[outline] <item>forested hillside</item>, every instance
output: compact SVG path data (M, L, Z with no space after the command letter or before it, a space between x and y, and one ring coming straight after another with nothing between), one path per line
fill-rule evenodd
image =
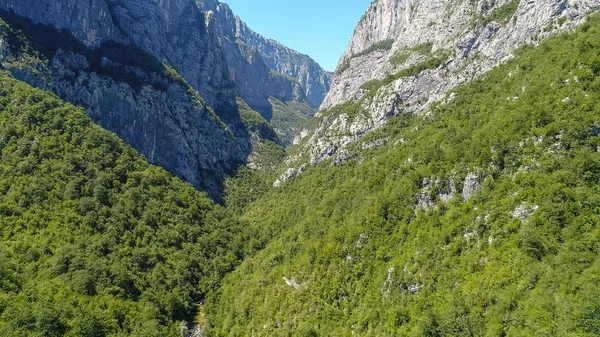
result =
M66 83L77 93L88 91L112 104L128 101L142 117L130 122L147 121L153 130L163 128L165 119L149 120L150 112L179 115L173 125L185 135L161 146L166 156L197 140L206 145L189 157L192 176L207 167L207 174L232 173L224 182L223 206L161 168L152 165L116 135L94 124L84 110L0 72L0 336L21 337L335 336L480 337L600 337L600 29L600 13L575 30L517 50L513 59L453 90L422 114L407 113L415 102L380 94L394 83L419 83L430 76L443 83L451 65L443 52L433 52L433 43L420 46L429 56L388 77L364 83L352 100L313 115L303 104L271 100L275 115L268 121L238 97L234 115L242 133L231 132L198 97L190 110L172 110L173 105L139 104L137 100L114 100L98 77L114 78L112 95L146 89L143 102L158 102L158 92L198 96L178 74L132 45L102 44L94 51L82 45L78 53L92 64L68 68L83 79L51 82L59 89ZM20 25L14 13L4 13L10 24L0 23L0 50L5 71L47 80L64 73L60 57L72 40L72 34L42 25ZM391 102L395 108L376 129L354 129L351 120L370 116L369 107L384 107ZM127 8L127 13L158 13L174 19L182 9L168 1ZM116 69L143 70L143 61L168 87L153 88ZM236 154L246 165L216 172L217 155L230 153L225 145L239 146L245 144ZM327 125L339 127L345 147L333 147L308 129L327 129ZM222 65L218 55L201 61L214 67L190 67L200 84ZM328 154L312 163L310 148L301 146L313 140ZM122 60L124 68L110 67L107 56L119 59L124 51L140 60ZM476 23L490 27L507 23L500 18L478 18ZM548 33L568 27L565 15L544 30ZM513 15L528 4L509 1L504 6ZM274 184L285 165L302 162ZM162 25L153 20L156 37L167 38ZM43 30L60 39L55 44L41 38ZM45 60L34 57L47 47L53 52ZM215 90L213 100L236 92L226 85L227 95ZM150 134L141 132L131 139L147 141ZM213 142L219 131L231 142ZM203 36L210 47L217 34ZM85 26L90 38L101 31ZM95 3L110 12L110 1ZM478 57L471 45L468 62ZM32 53L23 53L36 45L45 47ZM512 24L528 19L511 15ZM86 22L90 14L76 7ZM176 94L167 102L183 102ZM174 46L192 48L179 40ZM30 68L29 60L41 68Z
M181 336L196 313L196 305L203 301L204 295L217 287L222 277L241 261L256 237L224 208L213 203L205 195L159 168L151 165L113 134L94 125L82 109L63 103L55 96L33 88L0 72L0 248L0 336L76 336L89 337L112 336Z
M210 336L596 336L600 335L600 65L600 18L597 14L576 31L550 39L537 46L520 49L516 58L450 93L424 116L400 115L350 148L345 154L312 167L250 205L241 218L275 237L264 250L245 260L237 270L226 277L223 286L209 297L206 311ZM328 113L364 114L359 102L331 108Z

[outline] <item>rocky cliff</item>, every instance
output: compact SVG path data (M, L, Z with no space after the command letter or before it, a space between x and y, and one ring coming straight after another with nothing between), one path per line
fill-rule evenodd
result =
M240 109L238 96L273 123L283 119L285 125L276 127L285 145L300 130L286 121L302 119L273 118L287 102L301 105L294 114L305 114L309 103L317 108L329 87L329 76L313 60L278 44L274 54L288 55L287 60L266 57L254 43L269 45L276 44L253 32L224 4L214 1L175 0L157 1L124 0L18 0L0 0L5 33L0 41L0 59L3 67L22 80L55 93L65 100L85 107L96 123L114 132L146 156L151 162L162 166L217 198L222 177L250 159L258 140L249 133L248 118L239 114L248 113L247 108ZM277 141L276 136L267 132L270 140Z
M204 17L192 1L163 1L155 3L132 1L107 2L101 1L78 2L64 1L41 3L34 1L19 1L1 0L0 4L1 16L8 24L3 25L2 44L7 46L0 57L3 67L18 78L36 86L53 92L65 100L84 107L96 123L114 132L142 153L153 163L163 167L218 199L223 175L245 162L252 149L250 138L237 109L235 86L229 77L225 58L219 44L216 30L205 24Z
M587 14L600 7L600 3L592 0L542 0L538 1L504 0L495 1L419 0L376 0L371 5L358 24L346 52L341 58L333 80L331 89L321 106L321 123L311 135L306 137L302 151L310 154L310 162L314 164L336 155L344 147L383 125L392 116L399 113L423 113L433 103L444 98L454 88L480 75L513 56L514 51L527 44L535 44L547 37L570 28L581 22ZM299 162L292 165L303 165Z
M434 54L444 54L445 59L441 67L417 74L431 79L442 73L449 75L450 87L484 72L510 57L514 50L526 43L534 43L576 24L583 16L600 6L597 1L587 0L566 1L560 0L523 1L517 0L482 1L468 2L453 0L436 1L430 0L378 0L373 2L358 24L349 43L348 49L341 58L329 93L320 108L326 109L351 99L360 97L365 90L360 87L370 80L381 79L426 60ZM429 97L426 101L438 100L445 92L444 88L435 88L441 93ZM430 90L419 98L430 94ZM423 88L417 84L412 87Z
M227 64L230 77L235 82L239 96L247 102L251 108L261 113L269 122L272 118L273 109L269 101L270 97L285 101L307 102L304 90L297 80L274 71L267 66L260 53L253 47L247 44L237 36L236 24L239 20L225 4L215 3L213 7L206 3L200 3L200 7L204 10L208 22L214 22L220 43L224 51L224 56Z
M252 30L237 16L237 22L238 36L247 44L257 49L260 54L268 66L273 70L297 80L303 89L309 104L313 109L317 109L323 101L330 88L331 79L333 74L322 69L318 63L308 56L291 49L274 40L265 38Z
M228 60L231 75L240 90L240 95L254 108L262 112L269 109L268 96L284 101L306 102L314 109L318 108L329 90L332 74L324 70L312 59L273 40L268 39L253 31L239 17L235 15L227 4L212 0L197 0L199 7L214 17Z

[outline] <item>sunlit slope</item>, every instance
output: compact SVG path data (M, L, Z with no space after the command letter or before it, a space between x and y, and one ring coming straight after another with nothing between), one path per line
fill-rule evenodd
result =
M576 32L549 39L538 47L519 50L517 58L457 89L425 116L398 116L344 155L346 162L325 162L296 177L252 205L243 216L258 228L278 234L264 250L246 261L226 279L219 291L208 299L208 336L596 336L600 335L600 114L600 17L594 16ZM350 103L343 109L354 109Z
M93 124L82 109L64 103L55 96L29 86L0 72L0 335L9 337L26 336L79 336L90 337L113 336L179 336L196 314L195 303L201 301L205 293L216 287L223 276L242 260L245 248L251 243L248 232L221 207L212 203L205 195L159 168L151 165L113 134Z

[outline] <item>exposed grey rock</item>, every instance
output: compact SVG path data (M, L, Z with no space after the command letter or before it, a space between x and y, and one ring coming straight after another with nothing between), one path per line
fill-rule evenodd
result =
M283 279L288 286L298 290L302 288L302 284L298 283L294 277L288 278L284 276L283 275Z
M466 240L468 244L471 240L479 240L479 234L477 231L471 230L467 230L464 234L465 242Z
M306 146L305 151L311 153L310 163L315 164L330 157L340 149L352 143L364 135L382 126L393 115L399 113L425 113L433 102L440 101L452 89L486 72L501 63L511 58L513 50L527 43L535 43L582 22L586 14L600 8L600 3L594 0L560 0L520 1L514 15L500 22L476 21L507 5L511 0L488 1L480 0L473 2L454 0L425 0L416 2L407 0L375 0L357 26L345 54L341 57L337 71L332 81L331 89L321 106L321 116L326 109L331 117L323 119ZM425 60L435 55L447 55L447 61L436 69L425 70L416 76L400 78L380 87L373 98L365 98L365 90L360 87L370 80L384 78ZM365 113L351 119L331 108L349 100L360 103L365 109ZM421 54L415 50L426 43L431 45L431 53ZM406 54L406 61L393 64L394 56ZM445 101L450 102L454 97L451 93Z
M474 172L469 172L466 177L463 185L462 196L464 201L468 201L478 192L480 188L481 178L479 174Z
M400 285L401 291L402 293L406 292L410 293L414 295L418 294L418 293L426 286L417 284L407 285L403 283Z
M592 0L579 0L571 1L557 0L521 1L513 18L507 18L508 22L490 22L486 24L473 24L477 17L485 17L497 9L508 4L510 0L492 2L479 0L474 3L455 0L427 0L416 2L405 0L378 0L373 2L357 26L346 52L340 60L340 64L350 60L348 69L334 76L331 90L321 108L325 108L347 101L362 84L374 78L380 78L406 66L406 64L399 64L397 69L389 60L399 52L408 51L414 46L424 43L433 43L433 50L447 50L456 51L453 64L465 66L469 63L475 63L466 71L458 68L451 71L453 79L460 81L461 75L470 75L471 70L481 74L508 57L514 49L524 43L532 42L567 28L587 13L600 7L599 2ZM390 50L375 50L360 57L351 57L367 50L373 44L390 39L394 42ZM562 26L555 20L561 16L569 20ZM549 24L554 24L553 30L545 31Z
M512 216L521 220L521 221L525 221L526 220L535 213L536 210L540 207L536 205L529 205L524 203L519 206L513 211Z
M112 40L123 41L124 37L111 18L110 2L103 0L2 0L0 3L0 8L7 10L12 10L18 14L31 19L35 22L46 24L51 24L58 28L65 28L72 32L76 37L89 46L98 46L102 41Z
M294 138L292 143L293 145L297 145L300 144L301 141L309 135L309 131L306 129L302 129L300 133L300 134L295 137Z
M370 237L368 233L361 233L359 236L359 237L355 243L355 247L360 249L361 248L365 247L369 242Z
M204 335L204 331L203 327L197 326L187 332L186 337L203 337Z
M208 12L209 16L213 17L228 61L230 74L236 83L242 98L254 109L260 112L269 120L270 107L269 96L284 102L292 100L302 102L307 102L314 110L319 107L329 89L332 74L323 70L314 60L273 40L268 39L250 29L239 17L235 15L227 4L212 0L196 0L201 9Z
M285 172L273 183L273 187L279 187L286 181L292 178L297 176L302 173L307 169L307 165L303 165L297 169L295 168L290 168Z
M4 61L4 60L7 54L8 56L8 46L6 41L2 38L1 39L2 33L2 29L0 26L0 62Z
M247 45L237 37L226 35L224 31L232 28L232 32L251 31L225 6L213 0L211 6L228 9L221 11L203 11L194 0L145 1L141 0L18 0L0 0L0 10L10 10L33 21L68 30L78 39L90 48L102 48L110 41L137 47L155 58L155 64L161 62L173 68L188 84L174 83L167 75L148 72L142 65L122 64L106 58L93 66L85 56L64 51L58 52L48 64L29 64L25 67L6 65L14 76L35 86L52 91L67 101L83 106L96 123L116 133L148 158L150 162L162 166L197 187L207 190L214 198L223 175L249 160L249 165L253 165L251 153L253 142L238 113L236 97L241 94L257 107L259 102L251 100L255 96L265 100L269 107L268 97L273 96L285 101L293 100L307 102L305 90L297 80L274 71L268 67L258 49ZM121 69L124 76L135 77L139 84L139 88L124 80L98 72L97 67ZM3 40L0 46L0 62L6 62L10 54ZM267 40L252 32L255 40ZM287 50L288 54L295 55L293 50ZM12 55L13 62L20 55ZM208 107L213 107L217 118ZM208 104L199 104L201 98Z
M422 185L422 191L417 197L417 209L423 210L427 210L433 208L437 206L436 201L434 198L432 190L435 186L436 182L433 178L423 180Z
M243 162L251 149L247 139L236 138L211 111L194 100L187 88L175 83L170 83L160 75L144 73L140 68L124 67L122 71L136 73L146 79L147 84L137 89L117 79L92 71L86 57L72 52L59 50L48 65L40 63L37 67L22 68L21 63L9 55L1 65L13 74L16 78L53 92L63 99L85 107L88 115L99 125L114 132L127 143L146 156L149 162L161 166L217 198L220 190L219 178ZM116 63L105 58L101 63L106 67L115 67ZM159 90L149 83L163 83L167 90Z
M416 210L427 210L431 208L437 208L438 200L442 202L448 202L452 200L457 191L453 175L446 180L443 180L433 177L422 180L422 190L417 196L417 203Z
M336 166L341 164L352 160L356 158L357 156L356 154L352 153L345 149L339 151L332 161L332 165Z
M388 270L388 272L386 280L382 286L381 289L381 293L382 293L384 297L388 295L391 289L391 286L393 282L393 274L395 270L395 267L389 267Z
M37 0L0 0L0 9L13 10L18 14L34 21L55 26L60 29L67 29L88 46L96 47L107 41L116 41L124 43L134 43L160 60L167 63L181 74L190 85L199 92L206 102L216 110L230 110L235 104L235 86L230 79L226 61L214 26L205 21L204 15L192 0L175 0L153 1L131 0L45 0L41 1Z

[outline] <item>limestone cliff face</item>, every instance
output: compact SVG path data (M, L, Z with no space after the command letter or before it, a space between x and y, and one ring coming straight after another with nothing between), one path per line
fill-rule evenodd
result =
M1 28L7 32L0 45L2 67L18 78L38 87L51 91L67 101L84 107L96 123L115 133L147 157L151 163L161 166L219 199L220 183L224 175L245 162L252 150L250 137L236 109L235 101L236 93L235 86L229 77L225 59L219 44L216 30L207 28L203 15L192 1L177 0L154 2L127 0L117 4L103 1L88 4L111 14L102 16L105 20L98 27L91 25L98 17L98 12L93 12L73 1L53 1L54 6L47 6L42 16L36 18L39 2L26 0L16 2L0 0L0 9L9 9L17 13L2 11L0 16L11 26ZM37 26L27 18L35 19L53 25ZM71 20L64 20L65 8L70 9ZM53 27L68 29L77 39L69 38L70 34ZM36 55L22 47L30 43ZM119 29L105 31L96 29L112 26ZM209 101L213 103L219 118L208 105ZM13 33L22 30L25 36Z
M153 1L128 0L124 1L109 0L111 4L114 18L123 32L132 41L145 50L151 53L177 70L200 94L217 112L222 109L228 109L235 104L236 89L230 77L224 52L220 45L215 23L205 18L204 14L198 7L193 0L175 0Z
M511 57L514 50L528 43L536 43L547 37L574 26L584 20L585 16L600 7L600 3L595 0L548 0L528 1L524 0L472 1L446 0L375 0L358 24L347 50L340 60L330 91L321 106L322 121L312 135L307 136L302 151L310 153L310 162L314 164L336 155L343 148L370 132L382 126L392 116L399 113L424 113L432 103L440 100L455 87L480 75ZM347 101L360 105L366 113L351 117L340 109L331 108Z
M35 22L46 24L51 24L58 28L64 28L70 30L76 37L89 46L97 46L102 42L108 40L122 40L123 38L118 28L114 23L111 17L109 2L102 0L63 0L59 1L53 0L3 0L0 4L0 8L7 10L12 9L17 13L25 17L30 18Z
M536 1L514 0L482 1L471 2L452 0L378 0L373 2L355 29L347 50L340 60L338 70L333 80L332 88L320 108L325 109L344 102L360 93L360 86L371 79L385 77L427 58L421 47L428 43L430 52L445 51L449 54L448 59L450 73L472 77L472 72L459 69L466 65L481 74L511 55L512 51L523 44L535 42L571 26L588 13L600 7L600 3L592 0L542 0Z
M235 87L228 75L227 65L218 40L216 31L205 23L204 15L192 0L141 1L136 0L1 0L0 9L10 10L35 22L52 25L60 29L67 29L76 37L89 46L95 47L107 41L117 41L125 43L134 43L175 69L198 91L208 104L217 110L226 109L235 104Z
M206 22L211 22L214 26L224 52L224 59L227 64L229 75L235 83L239 96L247 102L251 108L259 112L269 121L272 119L273 109L269 101L270 96L282 101L308 102L303 89L296 79L277 73L267 66L260 53L253 47L247 44L236 35L236 18L228 7L223 4L218 4L213 8L209 8L204 4L200 5L205 11Z
M319 107L329 89L332 74L324 70L313 60L308 56L291 49L273 40L268 39L250 29L239 17L235 15L227 4L212 0L196 0L200 8L210 13L216 22L223 46L227 50L226 54L232 76L240 90L241 96L254 108L262 112L268 104L268 95L284 102L291 100L308 103L314 110ZM259 78L262 82L254 80Z
M318 63L308 56L291 49L274 40L265 38L252 30L237 16L236 24L238 36L249 45L256 48L268 66L272 69L280 73L293 78L297 80L303 89L309 104L312 108L317 109L323 101L330 88L331 78L333 74L322 69Z

